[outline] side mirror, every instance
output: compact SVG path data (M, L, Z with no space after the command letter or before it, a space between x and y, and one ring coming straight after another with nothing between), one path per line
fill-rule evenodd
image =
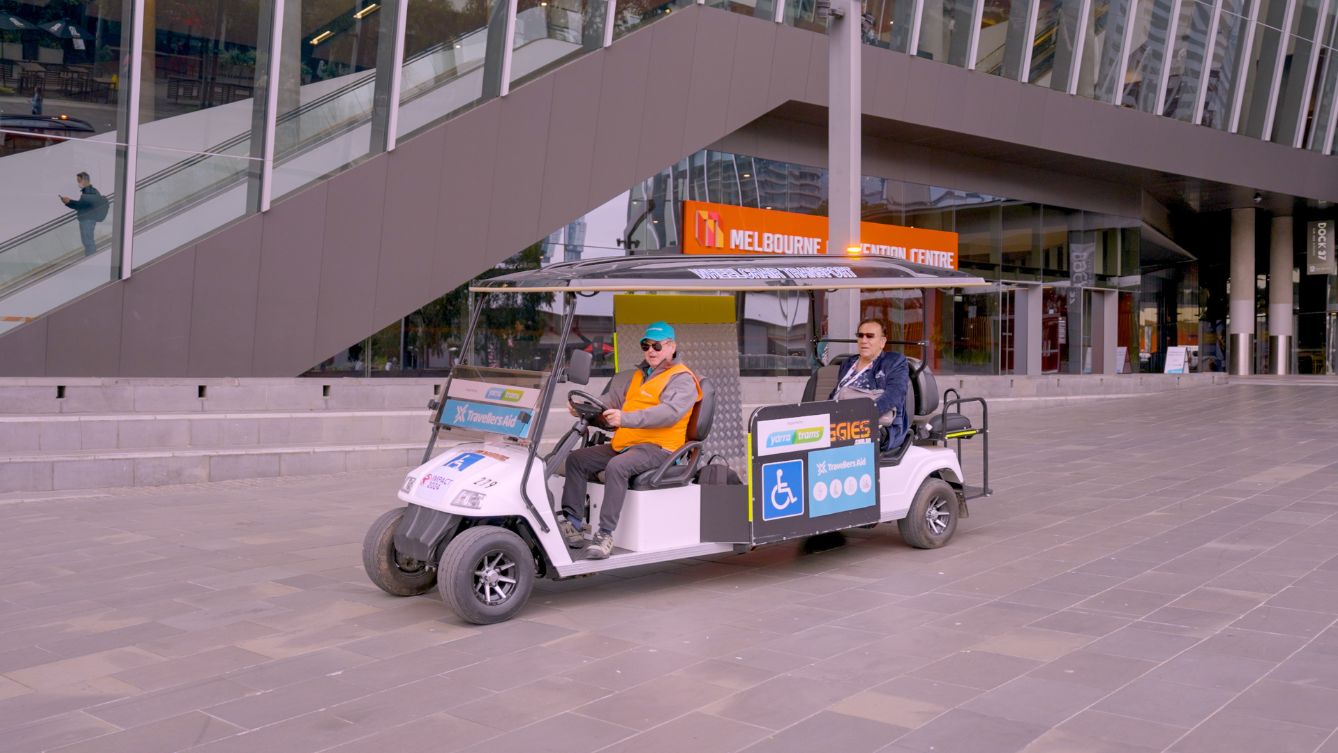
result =
M567 381L582 385L587 385L590 379L593 360L593 356L589 351L581 350L573 350L570 355L569 364L565 371Z

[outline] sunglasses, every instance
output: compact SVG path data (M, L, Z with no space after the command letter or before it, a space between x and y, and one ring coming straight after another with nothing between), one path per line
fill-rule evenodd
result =
M862 339L875 339L882 336L875 333L857 333L855 338Z
M661 351L666 341L653 342L649 340L642 340L639 345L643 351L647 351L653 348L657 352Z

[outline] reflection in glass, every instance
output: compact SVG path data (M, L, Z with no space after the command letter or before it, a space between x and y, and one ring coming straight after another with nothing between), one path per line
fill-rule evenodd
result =
M1026 38L1030 3L1026 0L985 0L981 18L974 69L1012 79L1018 79L1028 45Z
M1263 0L1260 6L1258 19L1246 68L1245 84L1235 131L1258 138L1263 138L1266 125L1270 119L1270 96L1282 62L1279 55L1284 41L1281 28L1286 18L1288 0Z
M1000 296L996 290L982 293L962 293L954 296L954 329L953 352L955 373L991 375L997 373L997 336L999 300Z
M1213 7L1207 4L1186 0L1182 5L1177 25L1173 50L1166 79L1166 90L1163 100L1162 114L1187 122L1192 122L1198 105L1198 96L1203 72Z
M900 52L906 52L913 20L912 15L914 7L914 0L867 0L865 7L865 12L873 15L873 26L865 35L865 43Z
M1320 48L1320 57L1315 78L1314 94L1312 98L1311 115L1307 123L1307 130L1303 144L1306 149L1322 153L1334 120L1335 87L1338 83L1338 57L1330 48Z
M1077 85L1077 94L1113 104L1119 88L1119 79L1123 70L1124 46L1129 20L1129 15L1135 0L1093 0L1086 26L1081 65Z
M615 40L678 9L691 5L694 0L617 0L615 8L615 16L613 37Z
M402 138L478 101L482 95L483 65L487 39L488 9L484 0L471 0L462 3L449 0L408 0L397 136Z
M1213 57L1206 85L1201 124L1222 130L1229 128L1236 86L1238 82L1245 41L1246 18L1222 10L1219 15L1216 39L1213 50Z
M955 221L958 234L959 268L974 271L986 277L997 277L1001 244L1002 224L1001 207L997 204L989 206L959 207L956 211Z
M1155 113L1158 109L1161 79L1171 25L1178 0L1145 0L1138 4L1129 54L1121 104L1143 112Z
M124 78L123 66L130 60L119 51L129 48L129 27L122 28L122 0L103 0L89 3L61 2L4 3L3 10L25 29L0 32L0 87L7 91L0 109L6 114L0 135L0 333L39 315L120 275L113 252L113 217L124 161L114 144L127 139L116 131L125 105L119 84ZM90 185L107 203L83 192L77 174L88 173ZM65 205L60 197L97 204L79 212Z
M974 9L974 0L923 0L923 8L917 53L920 57L962 67L967 66Z
M515 31L512 76L513 83L528 80L602 44L602 30L606 4L601 0L519 0ZM583 46L583 33L596 32L600 41L589 40L590 44Z
M1301 111L1313 89L1314 81L1308 78L1315 62L1316 45L1315 40L1319 24L1320 0L1296 0L1293 12L1292 34L1288 37L1289 45L1284 64L1275 113L1272 140L1290 146L1298 143L1298 128L1303 130L1309 114Z
M786 0L784 11L784 22L788 25L807 30L826 34L827 21L826 17L818 18L817 13L817 0Z
M743 300L743 313L739 325L740 369L742 376L763 376L806 375L811 373L809 354L809 309L807 296L796 292L738 294Z
M1032 48L1029 82L1058 91L1068 91L1074 64L1074 56L1078 35L1079 18L1083 7L1083 0L1041 0L1038 4L1038 16Z
M370 152L370 118L373 101L381 5L374 0L297 0L285 3L284 39L280 64L272 196L277 198L344 168Z
M1002 208L1002 261L1004 274L1010 277L1030 278L1038 274L1041 265L1040 254L1040 206L1028 203L1007 203Z
M264 104L253 96L258 84L257 51L264 40L259 39L259 4L251 0L200 0L186 5L162 0L146 5L145 38L136 174L134 266L141 266L247 213L246 180L251 164L251 134L256 109Z

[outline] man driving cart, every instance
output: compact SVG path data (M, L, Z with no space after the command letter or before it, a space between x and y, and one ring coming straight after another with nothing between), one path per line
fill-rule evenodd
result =
M613 376L601 398L610 408L602 414L603 422L615 430L611 443L591 446L571 452L566 461L566 477L562 498L562 514L556 522L569 548L579 549L587 544L583 535L587 484L594 473L605 471L605 488L598 524L586 551L586 559L607 559L613 552L612 534L618 523L630 479L639 473L660 467L686 440L687 427L692 408L702 395L697 376L677 357L674 329L664 321L648 326L640 343L646 359L634 369Z

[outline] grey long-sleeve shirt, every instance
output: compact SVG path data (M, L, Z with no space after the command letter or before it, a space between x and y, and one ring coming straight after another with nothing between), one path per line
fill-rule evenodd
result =
M639 429L660 428L671 426L691 411L698 398L696 382L690 374L680 373L671 377L661 391L659 405L623 414L622 426ZM665 361L652 372L647 362L642 361L635 370L626 370L618 373L610 381L602 397L611 408L621 409L626 400L627 392L634 374L638 370L642 372L644 381L648 381L673 366L682 362L676 355L672 361Z

